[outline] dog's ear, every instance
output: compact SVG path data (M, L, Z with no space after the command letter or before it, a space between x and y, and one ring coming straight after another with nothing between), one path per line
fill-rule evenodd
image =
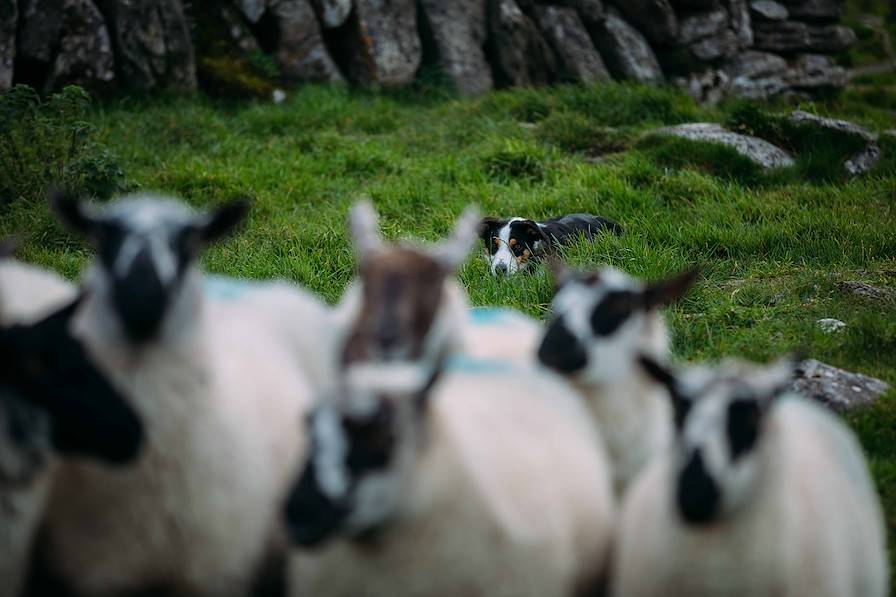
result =
M534 243L541 241L547 246L551 244L551 240L541 227L534 220L524 220L515 224L522 227L526 242L529 246L534 248Z
M493 235L495 231L506 225L507 221L496 217L489 216L481 219L480 222L478 231L480 238L484 241L488 242L489 238Z

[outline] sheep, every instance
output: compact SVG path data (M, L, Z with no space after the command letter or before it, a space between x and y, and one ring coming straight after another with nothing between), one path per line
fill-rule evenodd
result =
M533 363L537 343L542 334L541 324L531 318L511 309L478 308L471 310L465 292L451 275L468 255L457 248L471 246L478 237L478 213L470 207L456 223L453 234L439 245L427 247L405 243L389 245L381 237L378 230L377 215L371 204L365 201L355 204L350 216L351 236L360 262L358 279L348 287L337 309L339 328L353 335L345 340L344 362L361 359L385 361L419 357L425 353L447 353L461 351L473 357L512 360L519 363Z
M456 286L447 281L476 242L477 217L470 211L462 217L450 239L428 250L384 249L361 242L363 293L355 328L348 330L344 382L333 397L322 401L310 417L311 453L287 504L287 522L295 543L311 549L329 540L317 553L297 551L291 572L295 592L317 595L572 595L589 589L605 574L615 506L603 444L578 395L562 379L540 368L497 356L484 357L469 354L450 342L455 326L467 316L448 310L459 303L443 300Z
M659 282L645 284L612 267L586 273L571 271L554 259L551 264L559 287L552 305L553 317L538 349L538 360L546 367L566 376L584 395L605 439L614 470L614 488L620 497L650 458L668 446L672 435L672 426L666 390L644 374L638 364L638 356L643 353L661 359L668 353L668 330L658 309L684 295L696 280L696 271L690 271Z
M201 248L230 233L246 215L246 203L237 201L201 214L172 199L146 194L125 197L100 209L68 196L55 196L53 206L62 221L91 240L98 253L83 282L89 292L72 325L75 332L147 422L147 442L141 458L127 469L114 474L83 462L60 469L49 501L40 555L43 576L65 590L89 597L136 591L167 592L222 597L247 594L268 558L278 558L276 539L280 526L279 508L306 444L294 422L302 417L312 396L312 383L305 374L293 331L306 325L310 333L330 316L320 300L295 289L288 301L282 284L271 294L234 283L242 293L217 293L208 287L194 261ZM323 351L327 338L314 338ZM288 305L290 312L270 311Z
M137 416L90 362L83 348L71 336L68 325L78 303L72 286L49 272L8 259L12 245L4 243L0 248L0 413L0 579L0 597L15 597L22 591L30 551L56 467L55 456L93 458L107 465L123 465L135 457L142 440L142 426Z
M823 408L788 391L795 363L786 359L764 367L733 361L723 362L716 370L698 366L677 375L649 358L642 359L647 372L669 388L675 413L677 436L674 449L656 458L628 492L621 514L614 557L613 595L629 597L668 596L765 596L884 597L888 592L886 537L881 507L859 444L848 427Z
M343 388L317 406L308 420L312 448L305 468L287 502L286 515L291 537L298 547L290 563L292 594L331 597L462 595L469 597L552 597L593 594L605 576L615 514L609 467L596 427L592 425L579 395L554 375L506 361L482 360L459 355L428 367L409 362L358 362L347 367Z

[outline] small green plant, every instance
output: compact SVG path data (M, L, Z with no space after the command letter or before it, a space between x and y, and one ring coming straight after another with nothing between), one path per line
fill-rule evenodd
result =
M547 153L544 148L535 144L519 141L508 140L489 151L483 157L483 166L486 173L494 179L504 182L508 182L512 180L531 181L537 181L544 178L546 170Z
M123 174L114 155L97 142L95 127L87 120L90 101L88 94L81 87L71 86L43 101L33 89L24 85L17 85L0 97L0 200L0 204L18 200L29 202L41 201L50 186L59 186L71 192L105 199L120 190Z
M579 113L563 111L557 111L546 118L538 125L537 134L539 138L563 150L571 152L581 152L595 156L622 151L629 145L630 140L626 134L618 129L601 125Z

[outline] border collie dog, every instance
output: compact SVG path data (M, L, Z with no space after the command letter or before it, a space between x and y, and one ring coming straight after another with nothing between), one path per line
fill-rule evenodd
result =
M525 271L531 261L539 259L554 251L557 246L571 244L581 235L590 241L596 234L608 231L618 235L622 233L622 227L615 222L606 218L583 213L578 213L550 219L541 222L517 217L506 219L491 217L484 218L480 225L480 235L488 252L487 257L492 274L509 276L519 271Z

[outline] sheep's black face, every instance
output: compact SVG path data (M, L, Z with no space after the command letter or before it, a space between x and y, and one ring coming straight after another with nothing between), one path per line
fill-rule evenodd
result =
M143 426L136 413L96 367L83 346L68 331L71 318L77 306L77 302L34 324L9 326L0 331L0 381L9 391L8 398L22 400L31 408L36 408L49 415L52 427L52 443L56 450L65 455L93 457L111 464L124 464L135 458L143 442ZM39 418L18 416L9 419L10 437L21 445L31 442L41 431Z
M308 419L310 449L306 466L287 503L286 518L293 540L300 545L313 546L339 535L362 539L378 536L399 509L401 500L407 492L420 443L430 391L439 377L439 369L434 370L415 364L364 364L352 365L347 369L339 392L315 409Z
M677 509L684 523L697 526L708 525L722 517L733 515L753 495L762 475L762 433L769 408L787 385L792 374L792 363L780 363L767 368L753 367L737 362L725 362L714 370L695 366L678 376L658 363L644 359L647 372L669 388L675 412L675 423L678 430L677 467L674 496Z
M665 351L665 339L663 330L649 328L651 311L683 295L694 281L694 273L689 273L667 281L645 285L612 268L605 268L599 272L583 273L565 272L558 281L560 285L553 302L554 317L538 350L538 358L546 366L564 374L577 376L588 382L600 384L609 383L622 376L629 375L640 352L645 351L653 353Z
M176 299L184 275L204 245L230 232L244 218L247 208L244 202L234 202L208 214L198 214L179 202L154 197L142 196L123 199L100 210L95 210L71 198L57 196L52 199L55 208L61 219L73 229L86 235L96 247L103 283L126 336L134 343L141 343L157 337L170 306Z

